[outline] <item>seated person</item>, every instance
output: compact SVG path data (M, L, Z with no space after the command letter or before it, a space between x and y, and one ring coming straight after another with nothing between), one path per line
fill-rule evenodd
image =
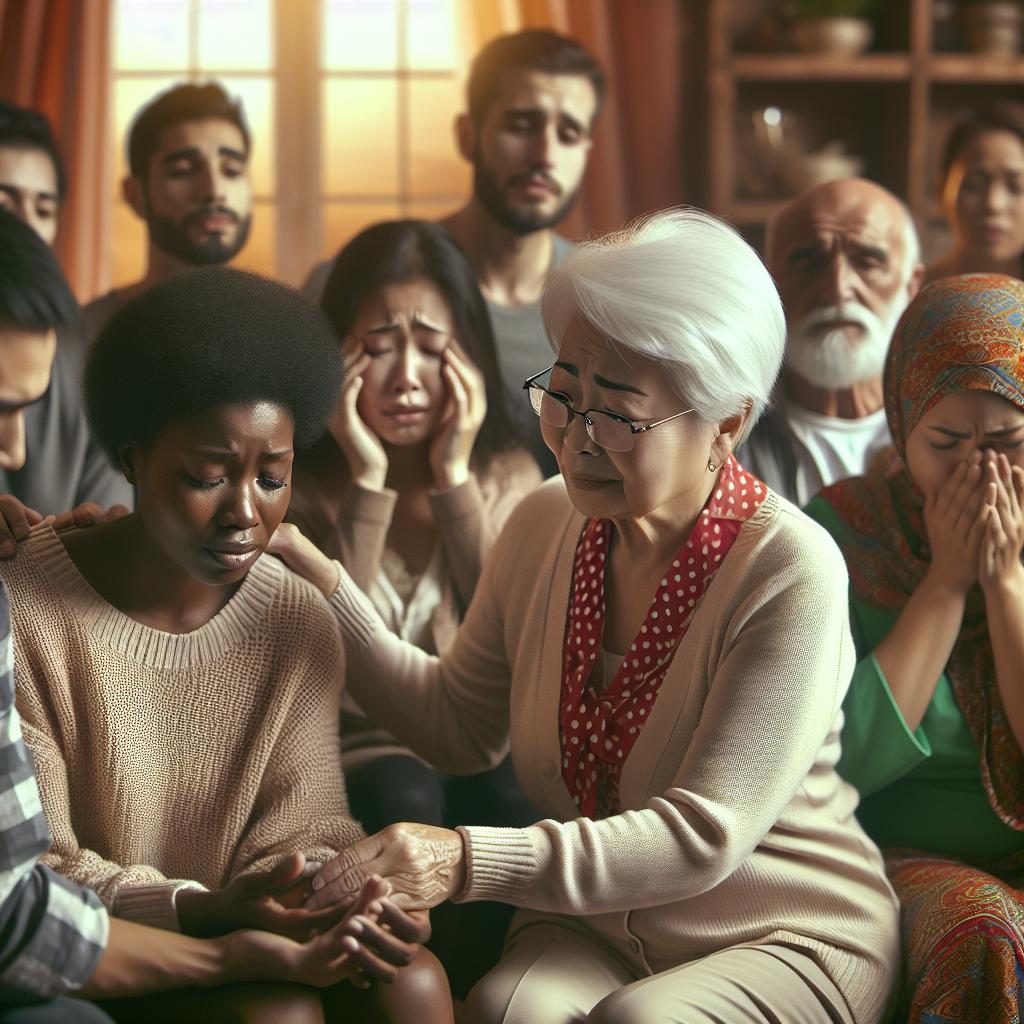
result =
M1024 283L1005 276L979 275L944 278L924 288L910 306L892 341L885 374L887 416L898 457L879 461L866 476L833 485L810 503L807 511L832 533L846 558L851 580L851 618L859 659L847 700L840 772L862 792L860 821L887 854L888 874L902 902L906 1010L913 1024L953 1019L970 1024L1008 1024L1019 1020L1020 980L1024 972L1024 805L1024 693L1020 677L1024 657L1024 512Z
M448 650L471 599L486 555L512 509L542 478L534 459L518 445L506 411L491 322L471 266L446 231L436 224L409 220L377 224L358 235L338 254L321 303L346 348L346 375L342 396L319 443L296 457L290 518L325 552L344 563L394 632L432 654ZM536 811L519 790L509 758L492 771L464 777L443 775L418 758L346 696L343 705L343 762L352 813L371 832L407 820L444 826L475 819L494 826L522 826L536 821ZM498 957L508 915L495 908L445 908L435 916L434 947L442 957L460 994ZM469 917L482 927L468 942Z
M337 719L343 652L334 622L318 594L263 551L287 510L293 448L316 438L337 398L341 367L334 335L315 309L288 288L223 267L178 275L129 303L112 318L91 352L86 374L86 403L94 434L138 490L138 512L93 528L57 534L49 523L38 524L0 574L11 595L18 703L54 842L43 862L73 881L92 887L116 916L202 937L252 925L302 938L335 922L344 908L313 915L295 906L308 887L304 867L327 860L363 834L347 812L340 762ZM301 986L258 986L249 993L196 991L106 1007L119 1019L178 1020L199 1008L322 1021L321 994ZM446 981L430 954L421 953L382 996L346 987L323 996L328 1012L370 1013L365 1001L387 1003L398 1020L451 1020ZM425 924L391 908L396 937L423 938Z
M1005 274L1017 278L1024 276L1024 106L1001 99L971 113L954 126L947 140L941 165L940 198L953 238L953 245L947 253L926 269L926 281L945 276L980 272Z

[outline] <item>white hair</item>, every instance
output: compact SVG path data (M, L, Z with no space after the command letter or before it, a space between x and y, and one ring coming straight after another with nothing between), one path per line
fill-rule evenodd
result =
M766 407L783 359L786 329L781 301L771 277L757 254L730 225L707 213L690 207L655 213L605 237L579 244L548 277L541 304L546 329L556 349L573 319L579 317L615 345L663 364L680 399L707 422L721 421L750 409L750 414L735 443L742 441Z

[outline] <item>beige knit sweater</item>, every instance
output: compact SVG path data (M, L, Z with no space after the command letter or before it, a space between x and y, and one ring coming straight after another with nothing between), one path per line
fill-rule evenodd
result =
M43 861L71 879L94 888L116 914L164 927L176 927L172 892L183 880L218 888L243 871L269 865L296 849L314 860L325 860L363 834L348 813L342 778L337 723L343 653L336 626L320 595L271 556L260 558L224 609L200 629L179 636L140 625L102 600L78 572L52 528L39 525L0 571L11 597L18 706L33 755L53 844Z
M857 793L836 774L843 701L855 661L847 616L847 576L842 557L826 532L771 492L724 560L677 651L656 702L621 774L621 813L601 821L580 818L560 773L558 715L563 643L573 558L583 523L557 477L522 502L493 550L456 643L440 660L402 642L384 628L372 605L344 574L332 601L345 635L354 695L372 716L420 754L446 771L474 772L497 763L510 739L514 764L523 791L549 818L525 829L465 828L469 871L462 899L499 899L524 908L517 921L566 915L610 944L643 976L737 944L779 943L801 949L817 960L843 993L858 1024L879 1021L895 982L898 959L898 907L877 850L853 818Z

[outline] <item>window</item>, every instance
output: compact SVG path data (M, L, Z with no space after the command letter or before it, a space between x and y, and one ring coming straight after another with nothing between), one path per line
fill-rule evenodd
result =
M108 262L113 286L136 280L145 271L145 227L120 198L120 181L126 172L125 137L135 112L154 95L178 81L215 78L243 102L252 130L255 204L252 234L237 263L299 284L315 261L331 255L360 228L377 220L401 216L435 218L455 208L466 195L471 171L456 154L452 124L463 105L463 75L473 49L473 0L116 0L112 57L113 144L117 150L112 242Z

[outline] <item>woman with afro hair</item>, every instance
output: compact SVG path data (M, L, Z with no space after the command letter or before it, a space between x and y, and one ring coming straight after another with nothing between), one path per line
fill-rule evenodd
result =
M96 342L86 370L86 405L94 434L136 489L138 511L109 523L57 533L48 522L37 526L0 573L11 595L18 701L54 843L44 860L55 870L95 890L116 916L201 936L253 926L301 938L327 927L343 913L341 906L316 913L303 908L312 870L363 835L348 811L340 762L338 715L344 656L336 625L320 594L264 551L288 508L293 452L319 437L339 392L342 371L336 339L321 314L292 290L240 271L214 267L182 273L132 301L114 316ZM379 922L365 920L360 939L387 963L407 963L390 987L365 990L347 984L328 990L269 984L189 990L111 1003L108 1008L118 1020L346 1020L451 1021L451 1005L443 972L430 954L416 947L427 935L426 919L405 913L385 899Z

